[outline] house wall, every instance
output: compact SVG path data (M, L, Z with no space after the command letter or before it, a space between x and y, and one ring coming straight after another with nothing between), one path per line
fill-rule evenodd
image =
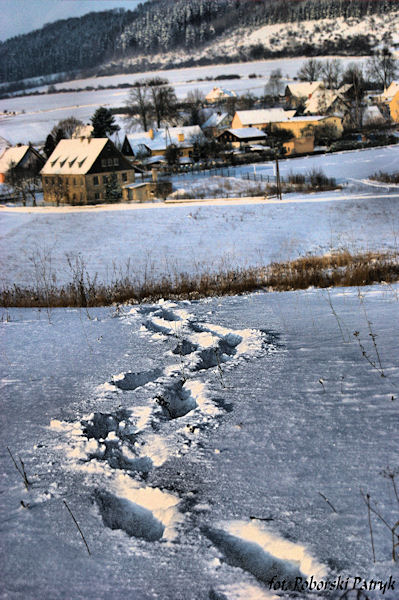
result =
M73 194L76 194L76 204L87 204L87 196L84 178L84 176L75 176L76 183L73 185L73 176L57 175L42 175L43 193L43 198L45 202L57 204L68 204L72 203Z
M135 172L132 168L121 171L109 171L96 174L89 173L85 178L87 199L87 203L92 203L105 202L107 201L105 196L107 179L114 173L116 174L119 187L121 187L129 183L134 183L135 179ZM97 179L99 183L96 183Z
M236 113L233 118L231 126L232 129L235 129L244 127L237 113Z
M57 198L59 204L91 204L105 202L106 184L107 178L112 175L115 171L105 171L96 174L78 175L42 175L44 201L57 204ZM125 170L116 173L119 187L129 183L134 183L135 179L134 169Z
M314 149L314 136L307 136L305 137L297 138L297 137L283 144L286 151L286 155L311 153Z
M399 123L399 90L394 96L389 104L390 116L393 122Z
M296 138L303 138L303 129L308 127L312 127L316 128L323 125L328 124L334 125L338 130L341 134L343 130L342 119L334 116L330 116L320 120L286 121L273 124L282 129L288 130L293 133Z

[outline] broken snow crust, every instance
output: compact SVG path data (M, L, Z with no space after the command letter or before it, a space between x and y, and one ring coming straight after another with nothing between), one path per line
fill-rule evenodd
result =
M269 586L271 577L330 579L356 576L378 580L397 579L385 526L373 520L376 563L372 559L367 514L359 489L368 492L389 524L397 519L397 503L391 481L380 473L397 467L397 444L399 371L398 286L381 285L360 289L309 290L301 292L259 294L179 303L164 302L136 307L90 309L90 320L84 310L58 309L50 312L9 309L10 320L1 324L6 359L2 366L2 418L1 505L2 599L60 598L167 600L273 600L291 597ZM5 447L23 459L31 485L27 491ZM91 549L90 557L64 504L64 499L73 512ZM338 599L336 594L303 593L299 598ZM396 600L396 591L388 590L382 598ZM153 318L165 330L153 331ZM367 592L372 600L381 600L379 593ZM377 358L370 327L380 353ZM114 382L130 383L119 389Z

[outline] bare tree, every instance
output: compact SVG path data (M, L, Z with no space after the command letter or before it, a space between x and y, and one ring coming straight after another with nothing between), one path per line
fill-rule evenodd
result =
M202 91L198 89L195 89L188 92L185 102L190 112L189 123L191 125L201 125L201 109L205 101L205 96Z
M282 73L281 69L276 69L271 72L268 82L265 87L265 95L270 95L274 97L279 96L282 90Z
M338 88L339 82L341 76L342 70L341 63L336 58L331 60L326 60L323 65L321 71L321 75L323 79L325 86L329 89L334 89Z
M162 120L170 120L176 116L176 108L177 100L174 88L170 86L168 80L157 77L147 80L149 88L149 93L152 103L152 109L153 115L157 123L157 127L160 128Z
M342 79L342 84L350 84L351 86L346 93L346 103L353 126L358 127L362 127L363 119L363 104L366 87L362 69L352 62L344 72Z
M383 48L374 52L374 53L369 59L367 63L367 74L370 79L382 86L384 90L388 87L394 78L397 71L397 62L388 46Z
M131 89L127 103L127 107L131 116L131 120L138 120L145 132L149 127L151 115L151 110L150 95L148 83L146 80L141 80L136 82L135 87Z
M302 81L306 81L310 82L317 81L321 75L322 71L322 62L314 58L310 58L304 63L297 73L297 77Z
M59 121L53 128L50 134L56 142L56 145L62 139L71 139L72 135L76 128L83 125L83 122L77 119L73 116L71 116Z

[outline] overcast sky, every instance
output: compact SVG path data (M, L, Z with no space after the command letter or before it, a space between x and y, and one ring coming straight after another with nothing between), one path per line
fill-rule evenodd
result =
M123 7L127 9L133 9L139 4L140 0L0 0L0 40L3 41L8 38L16 35L25 33L40 28L46 23L69 17L80 16L92 11L97 11L106 10L118 7Z

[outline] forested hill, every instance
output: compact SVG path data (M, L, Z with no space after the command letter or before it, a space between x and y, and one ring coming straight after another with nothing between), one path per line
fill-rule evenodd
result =
M180 49L192 50L217 39L223 34L239 26L256 27L266 24L335 18L342 16L346 18L385 13L398 8L396 0L150 0L133 11L126 11L122 9L90 13L82 17L62 20L46 25L41 29L27 34L14 37L0 44L0 82L11 81L59 72L67 72L92 68L106 61L143 54L148 55Z

